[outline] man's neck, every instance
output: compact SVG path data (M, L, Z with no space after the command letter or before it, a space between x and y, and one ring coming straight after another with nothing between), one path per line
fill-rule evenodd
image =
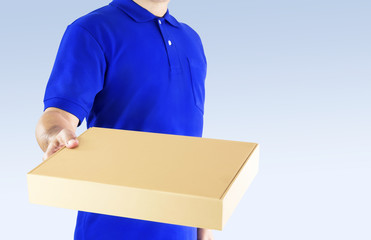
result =
M167 10L168 4L169 1L163 0L151 1L153 0L131 0L133 1L147 10L156 16L161 17L163 17L165 14Z

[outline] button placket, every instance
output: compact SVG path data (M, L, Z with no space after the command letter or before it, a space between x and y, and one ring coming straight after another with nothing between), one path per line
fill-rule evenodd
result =
M170 69L173 70L178 66L177 57L177 53L175 48L174 43L170 37L169 36L166 24L164 19L158 19L158 23L159 27L165 46L167 52L168 62L169 60Z

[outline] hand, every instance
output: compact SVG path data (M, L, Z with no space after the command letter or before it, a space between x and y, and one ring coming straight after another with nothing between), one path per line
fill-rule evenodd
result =
M199 228L197 230L197 240L214 240L213 233L212 235L212 231L211 229Z
M49 137L50 140L47 149L44 154L43 157L43 161L44 161L61 148L65 146L68 148L74 148L78 146L78 140L74 132L68 129L63 129L58 132L58 133L54 135Z

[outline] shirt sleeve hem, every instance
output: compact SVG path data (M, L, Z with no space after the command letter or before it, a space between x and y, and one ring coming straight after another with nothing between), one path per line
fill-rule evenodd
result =
M44 102L44 111L49 107L55 107L61 109L70 113L76 116L79 120L77 127L79 127L88 113L83 107L76 103L70 100L64 98L56 97L52 97L54 98L45 99Z

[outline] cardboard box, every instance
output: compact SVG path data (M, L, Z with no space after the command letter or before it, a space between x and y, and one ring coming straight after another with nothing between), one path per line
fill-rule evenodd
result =
M259 145L255 143L156 133L93 127L78 136L79 146L73 149L63 147L27 174L29 199L31 203L112 215L195 227L222 230L227 221L258 171Z

